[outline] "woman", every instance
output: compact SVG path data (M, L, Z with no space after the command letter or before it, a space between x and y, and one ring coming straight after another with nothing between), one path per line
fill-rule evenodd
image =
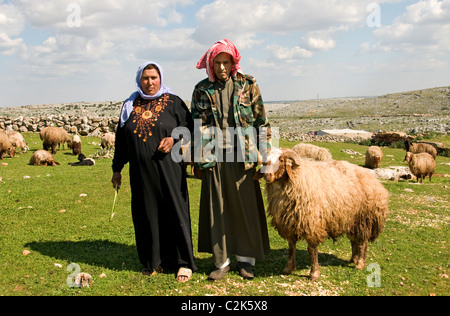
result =
M163 75L160 65L148 61L139 68L136 79L137 92L133 93L123 106L116 134L115 153L112 166L113 172L112 182L115 189L121 186L121 172L125 164L129 163L132 198L131 208L135 232L137 249L140 261L144 267L142 274L151 275L161 272L163 268L178 268L177 281L185 282L192 278L192 272L197 270L194 262L191 231L188 193L185 169L182 164L173 161L170 153L175 141L171 136L173 130L178 127L185 127L193 131L193 120L185 104L179 97L172 94L170 89L163 84Z

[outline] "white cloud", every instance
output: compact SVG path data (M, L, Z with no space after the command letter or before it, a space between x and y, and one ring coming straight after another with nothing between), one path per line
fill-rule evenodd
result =
M393 51L403 51L412 53L417 52L423 53L426 52L431 53L450 52L450 0L444 0L440 1L434 0L424 0L408 6L406 12L395 20L392 25L382 26L374 31L374 37L379 41L378 45Z
M266 47L266 50L270 51L272 54L272 56L279 60L288 61L292 61L294 60L310 58L312 56L312 52L298 46L291 48L289 48L283 47L279 45L274 44Z

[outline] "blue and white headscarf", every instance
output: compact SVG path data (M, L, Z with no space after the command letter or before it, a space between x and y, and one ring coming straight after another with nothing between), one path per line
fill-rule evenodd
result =
M145 100L153 100L158 98L164 94L172 92L170 88L164 85L162 68L157 63L153 62L146 62L140 66L137 72L136 79L136 83L137 91L132 94L124 103L121 113L120 117L121 121L120 127L123 127L126 122L129 118L133 110L133 106L134 102L139 95ZM140 84L142 75L144 70L148 65L153 65L157 67L159 71L160 75L160 84L161 82L160 90L154 95L147 95L143 92Z

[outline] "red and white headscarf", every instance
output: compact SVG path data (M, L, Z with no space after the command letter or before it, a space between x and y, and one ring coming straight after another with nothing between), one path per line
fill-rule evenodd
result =
M197 65L197 69L202 69L206 68L206 70L208 77L211 82L215 82L216 78L213 66L214 60L218 54L223 53L227 53L232 56L234 64L232 68L231 76L235 76L237 73L242 71L239 63L241 59L241 56L235 45L230 41L224 38L223 40L216 42L205 54L200 60Z

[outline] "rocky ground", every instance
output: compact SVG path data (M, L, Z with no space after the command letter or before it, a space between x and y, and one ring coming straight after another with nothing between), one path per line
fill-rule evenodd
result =
M394 131L400 131L410 134L432 131L442 133L450 132L450 86L431 89L420 90L386 95L375 98L371 97L338 98L311 100L283 102L266 102L266 110L272 126L278 127L281 137L293 140L308 141L312 133L324 129L352 129L376 132L383 130ZM53 105L37 105L8 108L0 108L0 117L6 118L29 117L39 117L44 119L50 116L67 115L95 118L118 118L122 101L108 101L99 103L76 103Z

